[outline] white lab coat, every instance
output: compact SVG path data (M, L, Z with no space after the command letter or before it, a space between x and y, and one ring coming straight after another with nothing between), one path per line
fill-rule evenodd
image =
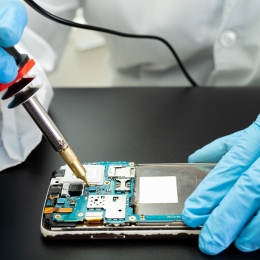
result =
M86 20L90 24L130 33L158 35L166 39L174 47L190 74L199 85L206 86L240 86L259 85L260 79L260 42L259 38L260 26L260 0L254 0L247 1L241 0L159 0L138 0L133 1L125 0L38 0L37 2L52 13L72 20L76 8L80 6L84 8ZM189 85L168 49L162 43L151 40L130 39L104 34L110 51L109 65L113 70L112 85L121 86L178 86ZM22 40L23 44L42 66L46 72L52 71L61 55L66 42L66 38L69 32L69 28L50 21L28 8L29 18L28 28ZM19 142L20 155L13 155L17 148L15 144L21 136L21 132L15 141L10 140L10 136L14 137L18 136L17 129L23 129L22 138L32 140L31 136L38 127L24 124L25 120L18 120L22 107L16 109L13 118L4 120L8 116L1 102L0 121L2 116L2 127L0 146L0 170L12 165L6 162L16 158L14 164L23 161L40 139L35 138L34 144L28 146L26 142ZM9 128L14 129L7 139L4 134ZM23 118L29 120L27 114L22 114ZM49 85L44 78L44 85ZM1 154L1 150L5 154L5 158Z
M259 85L260 79L260 42L259 38L260 28L260 0L254 0L247 1L241 0L156 0L138 0L133 1L125 0L40 0L36 1L52 12L66 18L71 19L76 8L81 5L84 9L85 17L89 24L135 34L150 34L163 37L174 47L190 74L199 85L206 86L240 86ZM103 34L106 39L110 52L109 65L113 70L113 77L111 85L122 86L179 86L188 85L187 81L180 70L173 56L163 43L149 40L123 38L107 34ZM33 11L30 11L29 27L38 33L46 40L57 55L59 57L64 46L68 28L62 25L58 25L41 17ZM34 21L41 19L40 24Z

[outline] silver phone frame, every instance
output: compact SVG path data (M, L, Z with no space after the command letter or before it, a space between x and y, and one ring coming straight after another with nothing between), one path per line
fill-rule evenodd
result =
M58 227L51 230L46 229L43 225L43 211L42 211L40 228L43 236L48 238L61 239L70 239L74 238L79 239L122 239L141 238L145 239L152 238L163 238L186 237L191 237L198 236L200 232L201 227L196 228L192 228L187 226L182 222L176 222L171 225L167 224L163 225L150 225L119 227L111 227L95 226L95 228L71 228L67 227L66 230ZM161 166L188 166L205 167L210 169L214 168L215 164L209 163L198 163L194 164L184 163L163 163L157 164L137 164L134 166L154 166L152 165ZM48 190L44 201L43 210L48 194Z

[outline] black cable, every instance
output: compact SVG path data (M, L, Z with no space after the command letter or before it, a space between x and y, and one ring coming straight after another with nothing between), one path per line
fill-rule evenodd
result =
M165 44L168 47L175 58L177 62L183 73L192 86L197 87L198 85L192 78L187 71L181 61L176 52L170 44L164 39L160 37L151 35L138 35L125 33L112 30L104 28L97 27L95 26L77 23L62 18L54 15L50 13L37 4L32 0L23 0L36 11L47 18L64 25L78 28L92 30L107 33L123 37L133 38L158 40Z

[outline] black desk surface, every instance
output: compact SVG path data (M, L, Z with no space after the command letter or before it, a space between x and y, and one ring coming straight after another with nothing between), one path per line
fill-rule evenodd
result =
M80 159L87 162L98 161L117 161L121 160L132 161L137 163L186 162L189 154L216 138L244 128L252 123L260 111L260 88L115 88L110 89L55 89L55 97L50 108L50 114ZM51 172L64 164L61 158L52 149L44 138L41 143L23 164L4 171L0 173L0 196L1 200L0 207L1 238L0 245L0 259L95 259L122 259L126 260L143 259L208 259L213 258L200 252L197 246L197 239L125 240L88 240L56 241L43 238L40 232L40 220L43 203L49 182ZM246 254L238 251L233 245L214 259L259 259L260 251Z

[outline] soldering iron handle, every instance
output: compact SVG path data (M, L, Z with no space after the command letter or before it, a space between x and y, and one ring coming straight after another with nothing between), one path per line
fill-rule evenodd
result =
M15 47L6 47L8 48L3 48L7 53L14 57L15 60L18 60L19 59L21 54L17 51Z
M19 69L25 65L29 59L29 56L26 54L21 54L17 51L15 47L6 47L8 48L3 48L5 51L15 59L18 69Z

